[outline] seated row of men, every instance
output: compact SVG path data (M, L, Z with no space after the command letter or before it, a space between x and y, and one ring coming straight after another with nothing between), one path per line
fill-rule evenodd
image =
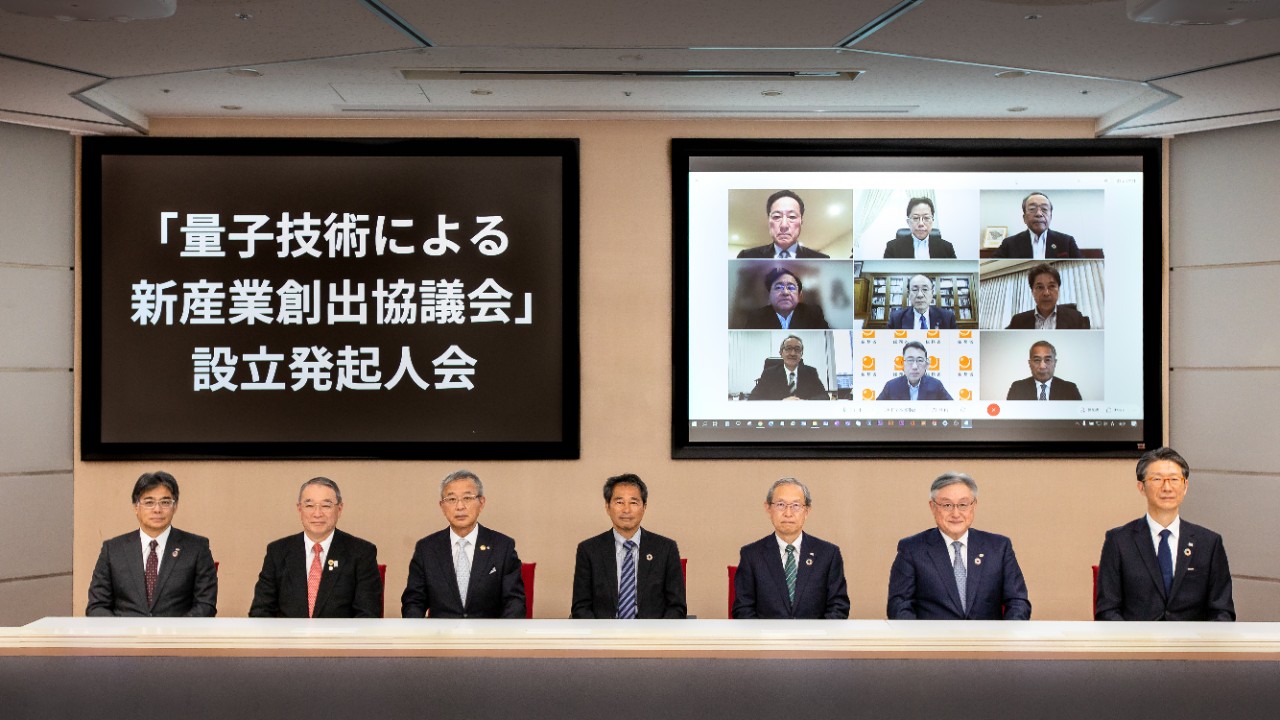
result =
M1144 454L1136 466L1137 487L1148 503L1146 516L1106 533L1099 565L1095 614L1097 620L1235 620L1230 574L1221 536L1180 519L1179 509L1189 487L1189 465L1175 450L1162 448ZM929 504L936 526L900 541L890 573L886 614L890 619L1027 620L1032 610L1024 578L1009 538L972 528L978 501L977 483L966 474L946 472L931 484ZM178 500L178 484L168 472L145 473L134 486L133 501L141 529L104 542L89 589L88 615L215 616L218 578L207 539L171 527ZM449 526L417 542L400 603L404 618L525 618L525 593L514 539L477 523L485 504L483 484L474 473L459 469L442 480L440 506ZM382 603L375 545L336 529L344 504L337 484L322 476L303 483L297 504L304 532L269 543L249 613L253 617L378 617ZM648 486L634 473L608 478L603 493L612 528L577 545L571 609L572 618L685 618L688 612L677 542L641 527L648 500ZM803 531L813 503L809 488L790 476L772 483L763 505L775 532L741 548L734 584L733 618L849 618L850 604L840 547Z

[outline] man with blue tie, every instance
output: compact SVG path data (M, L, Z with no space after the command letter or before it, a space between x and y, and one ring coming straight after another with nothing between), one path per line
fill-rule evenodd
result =
M1189 488L1190 469L1185 459L1172 448L1163 447L1146 453L1139 459L1136 469L1138 491L1146 498L1148 512L1145 516L1106 533L1098 569L1095 620L1190 620L1235 621L1235 615L1229 566L1221 536L1213 531L1180 519L1179 510Z
M901 540L890 572L887 609L888 619L984 620L1029 620L1032 613L1026 586L1009 538L971 528L976 513L977 483L964 473L948 472L933 480L929 503L937 527Z
M640 527L647 507L648 491L646 484L635 474L628 473L609 478L604 485L605 509L612 523L613 529L579 543L576 556L571 607L571 616L576 619L608 618L627 619L680 619L686 617L685 587L678 546L675 541Z
M949 401L953 399L941 381L928 374L929 359L927 350L923 344L917 341L910 341L904 344L902 352L903 362L903 375L890 379L877 397L877 400L932 400Z
M908 280L908 293L909 307L897 308L891 312L888 328L897 329L914 329L918 330L941 329L953 330L958 328L954 311L932 305L933 295L933 284L931 279L924 275L915 275Z
M738 253L738 258L776 259L783 260L798 258L803 259L827 259L829 255L801 246L800 239L804 216L804 203L798 194L790 190L780 190L770 195L766 201L766 210L771 243L742 250Z
M732 614L734 618L791 619L848 619L850 606L840 549L835 545L802 532L811 507L811 496L808 488L795 478L787 477L774 482L766 496L765 509L776 532L741 548L739 563L734 580L735 595Z

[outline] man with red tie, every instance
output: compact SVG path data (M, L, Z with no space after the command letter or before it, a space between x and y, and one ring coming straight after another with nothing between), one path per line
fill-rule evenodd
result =
M377 549L373 544L336 528L343 509L341 491L334 481L325 477L316 477L305 482L300 488L297 505L304 532L273 541L268 546L249 612L250 617L277 617L374 618L380 616L382 587L377 567Z

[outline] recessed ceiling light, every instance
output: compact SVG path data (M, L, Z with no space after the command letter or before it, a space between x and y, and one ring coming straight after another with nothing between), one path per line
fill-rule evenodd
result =
M1024 106L1015 106L1007 108L1007 112L1025 112L1028 108Z
M1029 14L1024 16L1024 20L1033 21L1041 19L1043 15L1037 14Z
M781 96L783 93L777 90L766 90L761 92L762 96L771 97Z
M471 94L479 96L487 96L493 94L493 90L483 89L474 89L470 91Z
M253 19L253 15L249 13L245 12L237 12L233 14L235 18L243 21L247 21Z
M227 70L227 73L235 77L252 78L262 77L263 73L262 72L252 68L235 68L233 69Z
M225 110L233 111L237 111L243 109L242 106L236 105L221 105L220 107Z
M1028 76L1030 73L1024 70L1008 70L995 73L994 77L1001 79L1015 79Z

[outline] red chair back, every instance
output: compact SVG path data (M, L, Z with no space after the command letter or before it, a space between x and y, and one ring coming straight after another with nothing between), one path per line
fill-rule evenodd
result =
M680 559L682 575L682 581L687 588L687 558L682 558Z
M728 617L733 618L733 608L735 600L735 578L738 567L734 565L727 566L728 578Z
M385 617L385 582L387 565L383 564L378 564L377 566L380 580L380 607L378 617L380 618Z
M1098 581L1099 565L1093 565L1092 568L1093 590L1092 597L1092 610L1091 619L1096 618L1096 605L1098 590Z
M533 619L534 593L534 585L535 579L536 563L522 563L521 572L526 598L526 619Z

